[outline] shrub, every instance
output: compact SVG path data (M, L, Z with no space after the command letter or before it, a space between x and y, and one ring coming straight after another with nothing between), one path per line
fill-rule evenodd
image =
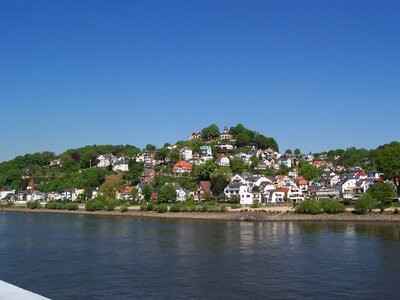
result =
M26 203L27 207L28 208L33 209L40 208L40 203L37 201L30 201Z
M146 211L152 211L157 209L157 206L152 203L149 203L146 208Z
M120 212L122 212L123 213L128 211L128 207L126 205L122 205L120 208Z
M232 204L231 207L231 209L237 209L241 208L241 205L237 204Z
M147 204L141 204L140 207L141 212L142 211L146 211L147 209Z
M168 209L167 204L163 203L161 205L160 203L157 207L157 212L160 213L164 213L168 211Z
M67 203L65 206L67 210L78 210L79 206L78 208L78 204L74 203Z
M260 208L261 206L259 202L258 201L254 202L251 206L251 208Z
M96 200L89 200L91 201L87 201L85 205L85 210L88 211L94 211L103 210L105 205L104 204L102 201Z
M114 210L117 205L118 207L119 202L116 200L110 200L107 205L107 211L112 211Z
M201 208L202 213L203 212L207 212L209 209L207 205L202 205Z
M296 211L297 213L310 214L317 214L322 213L321 205L320 202L319 202L315 200L305 200L297 205L296 206Z
M395 208L393 212L394 214L398 214L399 213L399 209L397 208Z
M170 212L180 212L182 205L180 204L173 204L170 208Z
M341 213L345 211L345 207L343 204L336 200L326 200L321 202L321 206L324 212L330 214L332 214Z
M375 207L375 201L370 194L365 194L357 200L354 206L354 212L357 214L365 214L370 211Z

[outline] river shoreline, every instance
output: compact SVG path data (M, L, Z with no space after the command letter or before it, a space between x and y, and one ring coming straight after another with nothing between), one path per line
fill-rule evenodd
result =
M359 215L347 212L336 214L320 214L316 215L298 214L292 211L279 212L257 211L246 211L210 212L176 212L159 213L152 211L129 210L123 213L117 210L113 211L100 211L90 212L83 210L54 210L42 208L38 209L34 209L13 207L2 207L0 212L12 212L35 213L62 214L81 215L104 216L120 216L138 218L182 219L233 221L299 221L344 222L391 222L400 223L400 214L374 212L364 215Z

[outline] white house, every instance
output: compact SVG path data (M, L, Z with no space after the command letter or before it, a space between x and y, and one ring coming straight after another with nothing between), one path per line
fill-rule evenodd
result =
M113 166L113 168L112 166L113 171L118 171L125 172L129 171L129 166L127 162L116 162Z
M191 148L187 147L183 147L180 151L180 154L182 159L187 161L192 159L193 157L193 152Z
M226 150L229 151L234 149L234 146L228 143L218 143L215 147L222 150Z
M7 195L11 194L15 194L15 190L0 190L0 200L2 200L6 198L7 196Z
M200 157L211 157L212 159L212 151L211 146L200 146Z
M263 195L263 202L267 204L277 204L282 203L284 202L285 192L279 189L274 189L276 190L269 190L264 192Z
M105 154L97 157L97 158L99 161L97 165L97 167L107 167L112 164L113 160L114 160L114 156L111 154Z
M217 160L216 159L216 164L219 166L230 166L230 162L229 158L222 154L222 156L221 154Z

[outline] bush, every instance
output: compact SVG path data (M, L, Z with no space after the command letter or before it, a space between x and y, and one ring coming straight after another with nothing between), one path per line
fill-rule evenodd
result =
M394 214L398 214L399 213L399 209L397 208L395 208L393 212Z
M321 206L324 212L330 214L342 213L345 211L345 207L343 204L336 200L326 200L321 202Z
M180 212L181 210L182 205L180 204L173 204L170 208L170 212Z
M201 208L202 213L203 212L207 212L209 209L207 205L202 205Z
M161 205L160 203L157 207L157 212L160 213L164 213L168 211L168 209L167 204L163 203Z
M296 205L296 211L297 213L310 214L317 214L322 213L321 203L315 200L304 200L304 201Z
M237 204L232 204L231 207L231 209L237 209L241 208L241 205Z
M105 206L103 202L98 200L89 200L91 201L87 201L85 205L85 210L88 211L94 211L103 210Z
M128 211L128 207L126 205L122 205L120 208L120 212L122 212L123 213Z
M40 203L37 201L30 201L26 203L27 207L27 208L34 209L40 208Z
M146 211L150 211L157 210L157 206L152 203L149 203L146 208Z
M359 214L365 214L370 211L375 207L375 201L370 194L365 194L357 200L354 206L354 213Z
M65 206L67 210L78 210L79 206L78 208L78 204L74 203L67 203Z
M261 206L259 202L258 201L254 202L251 206L251 208L260 208Z
M114 210L117 205L118 207L119 202L116 200L110 200L107 205L107 211L112 211Z
M45 207L48 209L51 209L62 210L66 209L66 205L64 203L60 202L57 202L54 201L46 203Z

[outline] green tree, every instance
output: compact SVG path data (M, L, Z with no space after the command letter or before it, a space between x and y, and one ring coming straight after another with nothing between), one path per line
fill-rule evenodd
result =
M232 171L236 173L243 173L246 168L246 165L244 161L239 157L234 157L231 161L230 163Z
M218 137L220 132L218 126L215 124L213 124L209 126L205 128L204 127L201 131L201 134L203 139L209 139L213 138Z
M320 175L320 170L316 167L305 161L301 161L299 164L299 175L303 177L307 180L311 181L312 180L316 180Z
M216 169L216 165L212 160L208 160L202 165L198 165L194 167L193 175L196 176L199 181L206 180L210 180L211 176L211 175Z
M285 154L292 154L292 150L291 149L287 149L285 152Z
M218 176L222 176L228 181L230 181L232 177L232 169L229 167L227 166L223 166L218 168L211 174L211 179L212 179Z
M388 179L393 180L397 188L397 192L400 196L400 142L392 142L381 147L374 151L373 155L375 158L375 163L378 170L384 174L384 178Z
M147 144L145 148L145 150L155 150L156 148L156 146L151 144Z
M116 198L116 194L119 189L121 188L122 184L122 183L121 179L117 178L116 179L110 180L105 181L100 187L100 190L105 198L107 204L110 200L111 200Z
M146 201L150 201L151 197L152 189L151 185L147 184L145 184L142 189L141 193Z
M166 148L162 148L158 150L155 156L155 159L161 161L165 162L165 160L167 157L170 151L170 150Z
M389 183L383 183L379 182L374 184L367 190L367 194L368 194L374 199L377 204L378 208L384 209L390 207L392 203L392 199L396 197L396 195L395 190L393 185Z
M294 151L294 154L298 156L302 155L301 154L301 153L300 149L296 148Z
M354 212L358 214L365 214L370 211L375 207L376 203L375 199L369 194L367 193L357 199L355 204L354 207Z
M172 184L166 184L159 190L158 195L158 202L160 203L171 202L175 202L176 200L177 193Z
M223 194L225 188L229 183L229 182L224 175L218 175L212 178L211 179L211 190L213 194L214 195L218 195Z

